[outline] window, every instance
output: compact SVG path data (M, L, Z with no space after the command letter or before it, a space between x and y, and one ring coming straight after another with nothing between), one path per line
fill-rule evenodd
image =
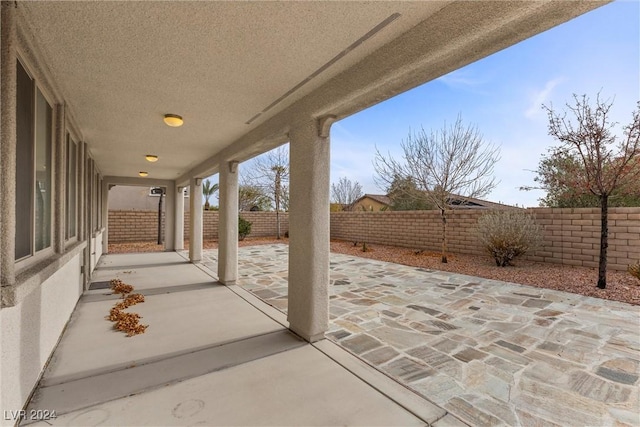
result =
M71 139L70 135L67 133L66 141L67 149L66 185L67 189L66 194L66 218L65 237L67 240L76 236L76 232L77 222L76 218L77 214L77 143Z
M51 247L52 203L52 138L53 110L36 84L19 61L17 67L16 124L16 216L15 259L22 259L46 248Z

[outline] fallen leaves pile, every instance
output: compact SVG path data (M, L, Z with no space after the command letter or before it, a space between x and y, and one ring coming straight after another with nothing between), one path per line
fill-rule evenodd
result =
M136 313L129 313L122 311L131 306L145 301L144 295L137 293L131 293L133 290L133 286L124 283L119 279L112 279L110 282L113 293L122 295L122 300L115 304L110 310L109 316L106 316L108 320L115 322L114 329L119 331L126 332L128 337L144 333L149 325L143 325L139 323L140 315Z

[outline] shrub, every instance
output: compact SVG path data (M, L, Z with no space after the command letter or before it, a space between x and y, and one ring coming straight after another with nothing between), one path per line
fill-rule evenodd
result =
M628 271L631 275L639 280L640 280L640 262L637 263L632 265L631 265L628 267Z
M478 220L478 233L479 239L484 248L494 259L497 266L511 266L514 259L537 247L540 242L541 229L532 216L524 212L516 210L501 210L490 212L481 216Z
M239 240L244 240L245 237L250 234L251 230L252 222L249 221L239 216L238 223L238 236Z

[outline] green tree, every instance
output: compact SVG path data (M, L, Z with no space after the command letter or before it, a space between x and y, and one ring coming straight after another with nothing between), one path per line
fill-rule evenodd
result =
M454 124L449 126L445 123L444 127L438 131L410 133L407 139L400 144L403 152L402 159L398 160L390 156L385 157L377 149L374 164L376 172L376 182L383 188L390 188L394 180L412 180L419 190L423 191L431 204L440 211L442 226L442 262L447 263L447 212L451 195L479 198L489 193L497 183L493 177L493 168L499 157L497 148L485 144L482 136L475 126L464 126L459 115Z
M203 194L205 198L205 203L204 208L205 210L209 210L210 206L209 200L211 196L212 196L217 192L219 188L219 183L211 184L210 179L206 179L203 184L202 189Z
M549 155L543 157L540 161L534 180L537 184L536 188L543 188L547 194L540 200L542 206L566 208L599 207L600 203L599 197L582 185L584 178L580 158L576 153L568 153L564 150L554 148L549 151ZM627 180L625 184L613 190L608 199L608 207L623 207L640 206L640 185L636 182ZM634 161L632 167L640 168L640 163ZM524 187L525 190L533 187Z
M418 188L413 178L411 177L398 177L400 176L394 178L387 190L388 196L391 201L391 210L397 211L418 210L429 210L434 209L434 205L430 201L426 193Z
M621 137L616 132L617 123L611 121L610 116L612 101L602 101L599 93L593 106L586 95L579 97L575 94L573 104L566 104L566 110L560 115L552 107L543 106L548 115L549 122L548 129L551 136L559 142L560 146L552 149L552 158L556 158L560 168L546 168L543 158L543 167L538 170L538 181L544 188L551 189L554 198L556 188L566 188L580 195L591 194L598 199L601 212L601 236L597 288L606 289L606 279L608 236L608 213L609 201L616 193L623 194L631 188L637 188L640 177L640 101L637 109L633 112L631 123L622 128ZM554 165L556 161L552 160L550 164Z
M253 209L256 209L260 211L268 211L271 207L271 201L269 197L265 195L262 189L258 187L247 184L243 184L239 186L238 199L238 207L239 211L249 211Z

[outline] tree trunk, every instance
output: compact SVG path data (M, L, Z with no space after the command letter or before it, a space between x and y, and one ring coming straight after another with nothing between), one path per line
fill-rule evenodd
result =
M600 195L601 209L601 227L600 246L599 263L597 287L604 290L606 286L607 252L608 244L608 195Z
M444 263L448 263L446 254L447 248L447 222L446 218L445 211L444 209L441 209L442 229L442 253L441 262Z
M281 239L280 228L280 220L279 215L280 205L281 185L281 181L280 170L276 170L275 181L275 194L274 194L276 213L276 238L277 240Z

